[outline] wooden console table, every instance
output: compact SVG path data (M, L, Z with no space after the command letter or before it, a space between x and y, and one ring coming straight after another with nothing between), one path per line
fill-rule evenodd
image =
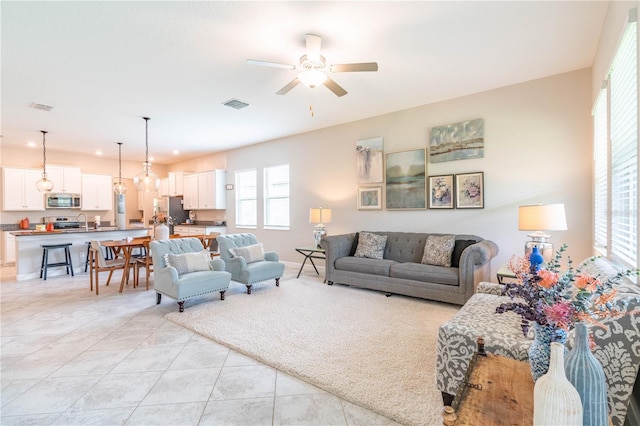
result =
M483 425L507 426L508 425L529 426L533 424L533 396L534 384L528 363L500 356L484 353L484 344L479 338L479 347L470 364L465 378L465 382L458 391L451 406L446 406L443 412L443 425L448 426L474 425L478 426Z

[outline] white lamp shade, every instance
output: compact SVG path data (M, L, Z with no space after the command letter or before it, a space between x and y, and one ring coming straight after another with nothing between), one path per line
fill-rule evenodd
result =
M319 208L310 208L310 214L309 223L315 224L330 223L332 218L332 213L331 209Z
M522 231L541 231L545 230L552 231L556 231L567 230L566 218L564 204L550 204L548 205L528 205L519 207L519 214L518 229Z

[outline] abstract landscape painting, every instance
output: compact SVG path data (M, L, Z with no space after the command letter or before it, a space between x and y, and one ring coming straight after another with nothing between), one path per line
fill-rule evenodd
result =
M377 137L356 142L357 184L382 183L384 178L383 173L383 137Z
M426 152L423 148L414 150L391 153L386 154L386 205L387 209L426 209Z
M477 119L469 121L431 128L429 142L429 161L433 163L459 160L475 158L482 158L484 155L484 119Z

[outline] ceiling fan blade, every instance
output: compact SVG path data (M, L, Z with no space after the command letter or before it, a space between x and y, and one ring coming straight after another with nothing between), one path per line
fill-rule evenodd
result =
M306 34L306 51L307 59L311 61L319 61L320 59L321 37L311 34Z
M273 67L279 68L283 68L293 70L295 69L295 65L277 63L268 61L256 60L252 59L249 59L245 62L248 64Z
M333 80L329 78L327 78L324 82L323 84L337 96L340 97L346 95L348 92L339 85Z
M367 63L361 63L341 64L337 64L331 65L332 72L357 72L374 71L378 71L378 64L375 62L371 62Z
M301 82L298 78L295 78L277 92L275 93L278 95L283 95L287 93Z

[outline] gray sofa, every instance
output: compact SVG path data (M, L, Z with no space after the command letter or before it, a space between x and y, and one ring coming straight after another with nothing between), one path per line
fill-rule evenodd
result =
M326 252L326 279L329 285L336 283L433 300L462 305L474 294L476 285L480 282L490 280L491 269L490 262L498 254L498 246L494 243L473 235L455 235L456 244L461 254L455 252L457 266L446 267L421 264L426 240L429 235L440 236L445 234L397 232L371 232L375 234L387 236L383 259L377 259L354 257L358 242L359 233L326 236L321 239L321 246ZM461 250L463 240L472 245Z

